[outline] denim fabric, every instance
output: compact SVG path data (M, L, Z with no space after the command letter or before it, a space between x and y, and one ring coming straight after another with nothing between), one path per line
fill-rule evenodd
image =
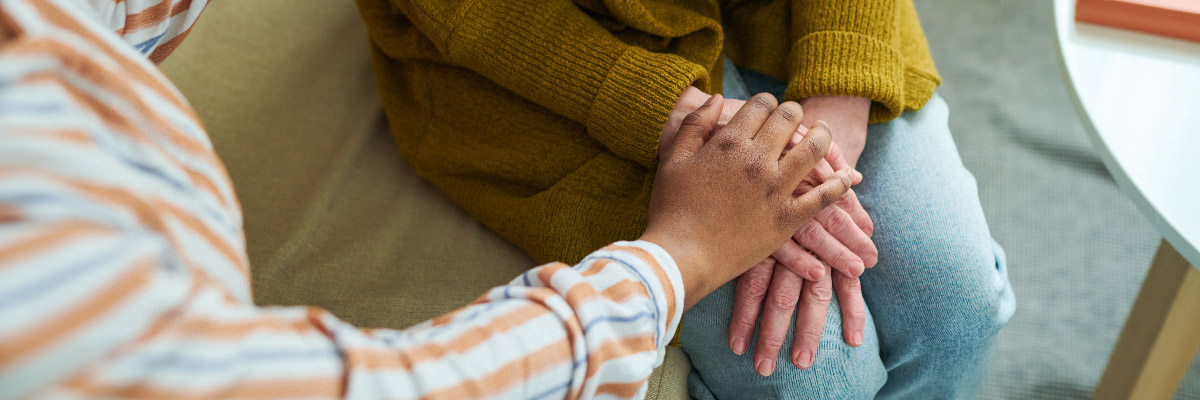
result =
M695 368L688 378L689 392L698 399L779 398L861 399L868 398L958 399L974 397L981 385L997 332L1013 314L1016 303L1007 278L1004 253L992 239L980 205L975 180L962 164L948 128L948 107L936 94L921 111L907 112L892 122L870 125L866 146L857 166L865 178L855 189L875 224L874 240L879 250L879 263L861 277L868 314L863 346L853 349L842 340L840 311L835 297L829 309L825 328L812 369L799 371L789 360L794 327L790 330L773 376L763 378L752 369L753 338L747 353L739 357L729 350L727 337L735 284L730 281L685 313L682 323L682 345ZM770 77L737 68L725 60L725 97L744 99L751 93L766 92L781 96L785 84Z

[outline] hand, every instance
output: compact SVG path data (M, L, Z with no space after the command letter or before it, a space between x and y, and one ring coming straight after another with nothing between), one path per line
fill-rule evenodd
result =
M741 274L780 246L806 221L842 196L852 183L849 171L842 171L818 186L797 196L794 190L824 156L832 139L828 129L821 124L808 132L795 151L783 152L801 121L800 106L792 101L779 106L771 95L761 94L751 99L732 117L724 128L715 133L724 103L718 94L682 120L676 134L662 144L661 158L651 196L648 225L642 239L661 245L677 262L685 285L685 307L689 307L725 282Z
M847 343L856 347L862 344L865 325L865 309L858 275L842 273L829 276L829 266L817 258L843 265L850 260L849 253L858 254L868 268L877 260L877 251L869 239L874 226L851 191L838 201L838 207L827 208L798 232L793 241L787 243L769 258L740 277L735 292L735 303L730 328L730 348L739 355L746 351L746 339L752 334L761 310L762 316L754 363L757 372L765 376L772 373L798 299L800 304L791 358L793 365L804 370L811 366L823 331L832 289L836 290L841 305L843 336ZM849 130L845 135L839 130L827 158L832 158L831 164L838 169L852 167L861 153L865 139L870 100L844 97L832 98L806 99L805 120L828 117ZM839 142L851 148L848 162L845 154L834 154ZM851 250L839 244L865 243L870 245ZM806 176L806 183L812 184L811 178ZM776 259L790 261L777 264ZM809 281L800 280L801 275L807 277ZM814 250L811 255L806 249Z

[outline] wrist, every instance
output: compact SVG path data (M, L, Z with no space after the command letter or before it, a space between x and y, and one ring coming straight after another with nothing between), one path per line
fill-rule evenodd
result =
M694 241L683 239L678 235L672 235L660 233L649 228L638 240L649 242L659 246L671 256L680 274L684 293L684 310L688 309L706 295L713 289L708 287L708 270L707 261L710 257L705 257Z
M833 142L837 144L850 167L856 167L857 161L865 147L867 132L867 128L872 100L861 97L830 95L809 97L800 102L804 112L804 125L809 126L817 120L823 120L830 126L833 138Z

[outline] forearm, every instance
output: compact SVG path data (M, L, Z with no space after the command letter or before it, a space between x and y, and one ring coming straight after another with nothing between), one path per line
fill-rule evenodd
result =
M171 267L155 261L178 256L158 253L153 240L131 240L99 229L89 241L113 251L125 249L124 256L93 268L103 280L91 283L99 290L46 296L79 285L72 281L42 289L31 298L0 310L3 321L22 313L38 317L0 329L6 339L0 359L0 381L14 393L38 393L52 397L69 393L162 398L211 398L247 396L269 398L462 398L540 396L549 398L610 396L629 399L644 396L648 376L663 359L665 344L673 335L682 313L683 284L671 257L649 242L618 243L594 253L574 268L558 263L536 267L507 285L493 289L469 306L406 330L360 330L315 307L261 308L222 297L221 288L170 271ZM56 311L63 302L98 313L68 336L50 324L72 314ZM12 267L56 270L66 266L52 264L56 257L44 254ZM12 241L0 241L0 251L16 250ZM83 242L69 240L57 244L78 246ZM51 366L51 373L38 375L38 370Z

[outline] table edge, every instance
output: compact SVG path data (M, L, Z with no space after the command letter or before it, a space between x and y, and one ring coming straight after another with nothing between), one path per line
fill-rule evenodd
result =
M1053 15L1055 30L1055 42L1060 69L1066 83L1071 100L1092 144L1106 168L1123 193L1132 200L1142 213L1148 218L1165 240L1169 243L1195 268L1200 269L1200 252L1195 244L1189 243L1175 227L1157 209L1120 165L1097 129L1077 90L1064 49L1065 36L1074 23L1074 19L1068 16L1070 25L1064 28L1061 13L1070 13L1073 17L1074 7L1074 0L1055 0L1053 4Z

